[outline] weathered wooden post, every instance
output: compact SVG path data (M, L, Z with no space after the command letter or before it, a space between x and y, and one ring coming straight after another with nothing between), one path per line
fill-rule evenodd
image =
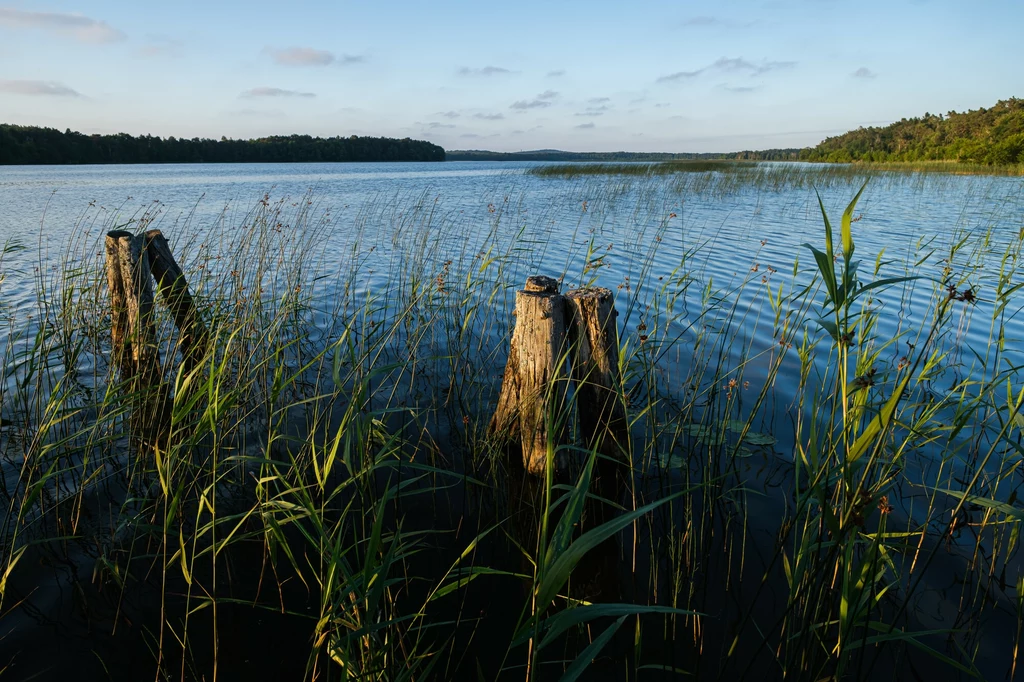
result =
M566 365L567 339L564 298L558 293L558 282L551 277L536 276L528 278L526 287L516 294L515 322L509 355L497 408L490 425L492 433L502 438L517 438L521 440L524 467L530 474L541 475L545 473L549 440L554 437L557 448L559 438L557 427L549 433L548 415L557 413L564 404L563 398L567 388L567 374Z
M133 398L133 422L136 428L148 432L150 437L160 429L166 409L166 390L162 385L155 329L152 317L153 301L149 263L146 257L144 236L122 231L110 231L106 237L106 268L112 308L112 340L114 361Z
M175 324L179 331L179 344L182 352L183 366L186 374L191 373L200 363L205 353L208 340L208 331L201 319L190 292L183 272L176 262L166 239L160 230L150 230L145 233L146 253L149 267L158 285L161 297L170 310Z
M128 314L124 282L122 282L119 232L109 232L105 240L106 262L106 272L111 305L111 328L113 361L123 381L129 379L135 374L134 363L128 338Z
M565 295L572 352L572 375L575 386L580 428L588 448L595 448L608 458L625 463L629 462L628 424L620 393L620 376L618 364L618 339L614 295L610 289L599 287L571 290Z

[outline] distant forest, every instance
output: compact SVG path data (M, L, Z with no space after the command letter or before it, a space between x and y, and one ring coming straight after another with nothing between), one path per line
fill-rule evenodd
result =
M947 115L926 113L923 117L905 119L883 127L860 128L826 140L801 155L802 159L810 161L845 162L855 161L892 162L939 160L992 165L1024 164L1024 99L1012 98L1000 102L988 109L983 108L961 113L950 111Z
M445 151L442 147L425 141L376 137L342 137L322 138L303 135L277 136L248 140L157 137L147 135L135 137L124 133L112 135L88 135L68 130L62 133L57 129L0 124L0 165L38 164L230 163L417 161L445 161Z
M719 160L726 159L749 160L798 160L803 150L795 148L727 153L658 153L636 152L571 152L551 149L515 152L498 152L482 150L448 150L446 158L450 161L550 161L563 162L586 161L615 162L652 162L694 160Z

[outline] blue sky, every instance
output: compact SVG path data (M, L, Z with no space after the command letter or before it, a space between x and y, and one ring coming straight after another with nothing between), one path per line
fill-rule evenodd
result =
M809 145L859 125L883 124L906 116L978 108L1024 92L1024 0L901 0L850 2L839 0L720 1L716 2L604 1L430 2L218 1L34 0L5 4L0 0L0 121L94 132L237 138L272 134L379 135L428 139L450 149L534 149L672 151L725 151Z

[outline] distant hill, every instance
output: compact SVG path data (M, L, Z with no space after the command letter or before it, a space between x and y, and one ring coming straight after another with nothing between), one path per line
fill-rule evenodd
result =
M838 136L828 138L802 155L803 160L838 162L861 161L885 162L942 160L993 165L1024 163L1024 99L1013 98L999 102L989 109L982 108L961 113L950 111L947 115L926 113L923 117L902 120L883 127L860 128Z
M572 152L549 149L516 152L498 152L483 150L451 150L446 153L446 159L450 161L551 161L564 162L581 161L626 162L630 161L649 162L687 160L706 160L729 159L752 160L798 160L802 149L783 149L726 153L659 153L618 151L614 152Z
M124 164L147 163L329 162L384 161L445 161L445 151L442 147L425 141L376 137L340 137L322 138L305 135L277 136L246 140L161 138L148 135L135 137L124 133L113 135L87 135L69 130L0 124L0 165L29 164Z

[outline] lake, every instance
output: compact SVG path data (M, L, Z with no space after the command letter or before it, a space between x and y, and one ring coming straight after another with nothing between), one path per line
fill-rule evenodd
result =
M456 485L439 472L513 486L515 461L498 464L485 429L496 401L514 319L514 294L529 275L553 275L565 289L601 285L615 292L624 397L632 419L633 471L627 510L684 492L611 538L614 545L591 572L606 581L616 599L692 612L640 617L652 625L631 651L629 625L608 648L639 671L679 669L707 678L978 674L1002 678L1013 667L1024 585L1016 535L1022 518L1018 368L1024 366L1024 179L968 175L834 172L807 163L654 176L539 177L529 172L537 163L171 165L0 168L0 244L17 245L0 262L0 356L4 357L4 500L9 509L3 546L9 561L28 538L80 535L53 519L64 518L61 500L91 499L92 473L113 479L132 465L119 434L96 437L102 466L84 456L78 436L101 420L109 403L109 325L105 321L101 237L110 229L161 229L212 320L230 319L232 307L262 306L246 323L244 353L223 340L225 358L238 354L232 373L250 376L229 432L240 479L224 487L293 476L308 483L304 456L314 461L339 424L363 424L367 446L395 461L430 462L429 505L409 502L408 531L454 533L452 541L425 541L436 553L425 566L410 557L405 573L450 579L434 571L440 559L455 562L471 541L457 533L466 518L479 530L516 516L516 494L482 495L465 479ZM892 278L850 307L855 335L835 344L817 320L830 315L810 245L825 251L825 230L815 186L834 227L836 253L843 210L867 179L851 217L860 283ZM73 635L62 645L69 661L90 639L61 585L79 585L59 568L56 549L36 559L57 568L37 585L18 563L12 592L46 595L8 616L11 652L47 627L67 628ZM157 508L125 501L174 499L162 477L133 474L110 491L122 529ZM103 550L74 549L73 571L126 571L140 561L121 553L125 537L109 532ZM474 576L458 586L465 603L497 613L493 621L519 615L519 601L475 593L490 578ZM521 675L510 633L491 623L471 630L481 643L515 653L488 677ZM490 535L479 565L506 572L494 581L534 570ZM857 437L899 392L904 398L884 434L860 461L854 453ZM454 628L451 640L423 640L446 653L445 676L477 668L451 656L464 629ZM314 405L331 392L322 412L281 417L275 445L275 401ZM47 400L74 384L73 409L56 421ZM163 621L153 616L152 597L138 596L135 613L162 633ZM594 638L571 630L562 644L568 661ZM181 608L190 614L198 599L185 583L166 583L156 593L189 593ZM217 664L238 672L256 664L238 641L238 657ZM367 484L365 512L393 499ZM193 669L204 670L218 658L197 643ZM295 537L254 530L245 537L303 544ZM287 452L297 458L287 473L268 473ZM183 523L182 537L201 537L199 520ZM610 663L593 665L607 679L622 679ZM101 646L117 661L116 636ZM342 608L336 601L314 605L322 611Z

